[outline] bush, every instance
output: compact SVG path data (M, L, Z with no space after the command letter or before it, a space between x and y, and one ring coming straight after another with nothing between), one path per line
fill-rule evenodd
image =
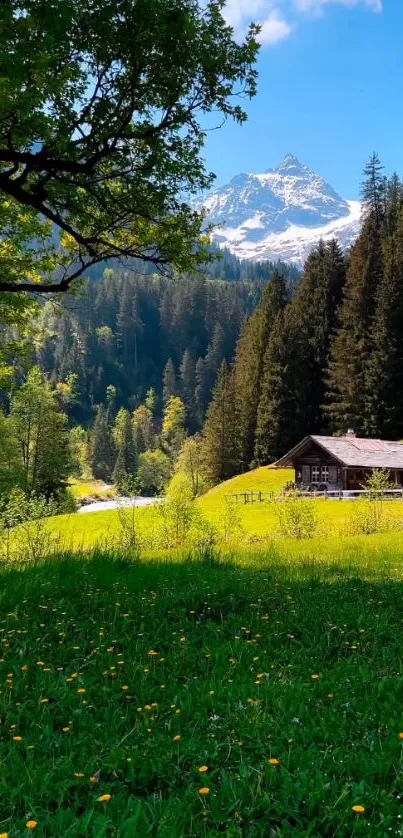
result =
M282 499L278 499L273 502L273 508L278 520L280 532L283 537L299 539L306 539L313 538L317 531L318 525L317 516L313 500L302 496L296 490L292 490Z
M151 495L157 495L161 493L171 476L172 470L172 465L166 454L159 450L147 450L139 456L139 466L137 475L139 484L143 493Z
M226 543L238 542L242 540L245 534L241 521L241 511L235 499L231 497L226 497L224 501L221 518L222 522L223 540Z

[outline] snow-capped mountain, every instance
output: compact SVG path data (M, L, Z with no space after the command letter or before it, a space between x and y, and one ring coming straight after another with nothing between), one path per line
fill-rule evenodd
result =
M202 204L208 213L208 221L216 225L213 236L215 242L228 248L240 258L259 260L265 259L291 261L301 266L310 251L321 237L326 241L336 237L345 248L355 240L360 228L360 202L343 200L325 180L291 154L287 154L279 166L262 174L240 174L233 178L229 184L212 192Z

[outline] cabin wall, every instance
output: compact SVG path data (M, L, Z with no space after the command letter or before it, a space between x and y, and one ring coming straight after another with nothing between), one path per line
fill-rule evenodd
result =
M295 472L295 481L297 485L325 485L330 490L334 490L343 489L343 470L340 463L318 446L312 445L310 449L295 460L294 464Z

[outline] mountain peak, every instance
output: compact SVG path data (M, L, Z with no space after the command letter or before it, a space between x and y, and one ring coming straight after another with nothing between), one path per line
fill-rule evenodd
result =
M307 169L307 166L301 163L299 159L292 153L288 153L281 162L275 170L277 173L284 174L286 173L295 174L299 173Z
M353 241L358 232L360 211L359 202L349 203L338 195L327 182L293 154L288 152L277 168L258 174L250 173L236 176L227 185L213 191L203 204L209 220L216 228L214 236L219 245L228 247L241 258L260 259L273 259L280 258L301 264L312 248L320 239L329 240L335 237L346 247Z

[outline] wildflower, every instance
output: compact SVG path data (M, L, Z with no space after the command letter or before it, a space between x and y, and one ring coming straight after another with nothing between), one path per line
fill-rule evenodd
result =
M40 700L40 703L44 704L49 702L49 699L48 698L44 698Z
M403 732L399 732L398 737L401 740L403 740Z
M365 811L365 807L361 805L354 805L352 808L353 811L358 814L363 814Z
M335 699L334 698L334 693L329 693L327 697L331 700Z
M0 838L9 838L9 833L1 833L0 836Z
M214 690L210 690L208 694L210 695L208 696L213 696L215 695L215 691Z
M62 728L63 733L64 732L68 732L70 731L70 727L68 726L66 726Z
M28 667L29 666L25 665L21 667L21 671L25 672L28 671ZM1 838L1 835L0 837Z
M178 734L173 737L173 741L177 742L181 740L181 736Z
M210 788L207 787L203 787L199 789L199 794L203 796L210 794Z
M77 694L82 694L86 693L86 689L84 688L80 688L77 690Z
M83 778L85 776L84 773L80 772L75 772L74 775L76 778Z
M16 742L21 742L23 739L23 737L16 735L18 736L13 736L13 740Z
M208 770L208 766L204 765L203 765L198 768L199 773L206 773Z
M98 801L103 802L109 802L111 799L111 794L104 794L99 797L98 796Z
M320 676L322 675L315 673L311 675L311 679L314 680L318 680L322 677Z
M122 688L123 691L127 691L129 688L129 686L127 685L123 685Z
M274 766L278 766L280 764L280 760L276 758L273 757L268 760L270 764Z
M149 651L148 654L149 657L153 657L158 656L159 653L153 649Z
M29 829L35 829L37 826L37 822L34 820L29 820L28 822L27 820L26 827Z
M97 775L93 775L89 778L91 783L98 783L99 781L99 777Z

